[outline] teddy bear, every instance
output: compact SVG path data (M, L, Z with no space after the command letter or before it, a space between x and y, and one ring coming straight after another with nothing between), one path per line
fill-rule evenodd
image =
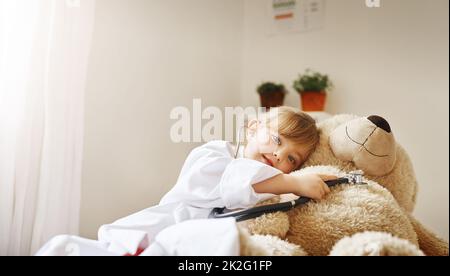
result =
M448 255L448 242L438 237L413 217L412 212L415 206L418 187L412 164L405 150L397 143L388 121L379 116L360 117L353 115L338 115L318 124L320 135L320 141L316 149L302 168L292 174L302 174L313 173L334 175L341 177L355 170L361 170L365 173L362 184L347 184L334 187L324 199L299 206L287 212L270 213L239 224L241 231L241 252L245 255L364 255L372 256L389 255ZM269 204L296 199L295 195L283 195L272 199L262 204Z

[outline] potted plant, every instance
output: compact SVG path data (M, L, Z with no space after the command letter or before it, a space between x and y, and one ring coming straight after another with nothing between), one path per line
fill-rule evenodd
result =
M303 75L299 75L298 79L294 81L293 87L301 96L301 103L303 111L324 111L325 107L327 92L334 86L328 76L313 71L308 68Z
M280 84L276 84L272 82L266 82L262 84L257 88L257 91L260 96L261 106L266 108L268 110L273 107L278 107L283 105L285 97L287 91L284 86L285 85Z

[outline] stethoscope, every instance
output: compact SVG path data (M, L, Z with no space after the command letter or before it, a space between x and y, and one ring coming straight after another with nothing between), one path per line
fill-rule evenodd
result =
M237 159L239 155L239 151L241 146L241 142L242 130L246 128L244 125L243 127L239 128L238 134L237 141L236 149L234 155L234 159Z
M228 209L224 207L220 208L214 208L210 214L209 218L227 218L234 217L238 222L256 218L262 215L277 212L285 212L290 210L298 206L305 204L311 200L311 198L303 197L291 201L274 204L255 207L247 209L233 211ZM350 173L344 177L333 180L325 181L325 182L329 187L333 187L337 185L344 184L354 184L361 185L368 184L363 182L364 173L359 170Z

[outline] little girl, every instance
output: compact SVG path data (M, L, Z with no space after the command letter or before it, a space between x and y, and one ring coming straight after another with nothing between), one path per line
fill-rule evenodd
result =
M319 199L329 192L328 186L323 182L330 177L318 175L294 176L288 174L297 169L304 163L319 141L319 135L315 122L309 115L288 107L281 107L271 111L265 122L253 120L248 123L247 137L248 141L240 158L234 159L234 153L235 149L231 143L224 141L213 141L193 150L184 164L176 185L161 201L161 205L177 202L182 202L200 209L198 212L207 211L199 217L203 217L214 207L226 207L230 209L251 207L258 202L271 196L290 193L315 199Z
M102 226L99 231L99 240L101 249L121 255L138 255L143 252L152 255L194 254L196 246L203 255L211 251L217 255L217 246L211 246L214 242L218 244L234 244L229 240L221 242L220 238L229 237L229 233L236 233L234 219L216 220L202 220L207 218L213 208L222 207L232 209L253 207L258 202L277 195L291 193L316 199L320 199L329 192L329 187L323 182L336 177L323 175L310 175L294 176L288 174L299 168L304 163L319 141L319 134L315 122L309 115L288 107L281 107L271 111L269 116L264 121L252 120L248 123L246 135L247 142L239 157L235 158L236 149L231 143L224 141L212 141L193 150L187 158L175 186L162 199L160 204L107 225ZM188 220L201 220L197 223L178 224ZM219 251L225 254L235 252L236 246L231 250ZM237 240L235 234L232 239ZM188 246L183 246L187 242Z

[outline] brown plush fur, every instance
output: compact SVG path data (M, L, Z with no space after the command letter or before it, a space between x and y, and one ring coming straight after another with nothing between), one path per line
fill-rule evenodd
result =
M424 253L428 256L449 256L449 249L448 242L438 237L432 232L425 227L413 217L410 215L410 220L418 236L420 237L419 242L420 247Z

